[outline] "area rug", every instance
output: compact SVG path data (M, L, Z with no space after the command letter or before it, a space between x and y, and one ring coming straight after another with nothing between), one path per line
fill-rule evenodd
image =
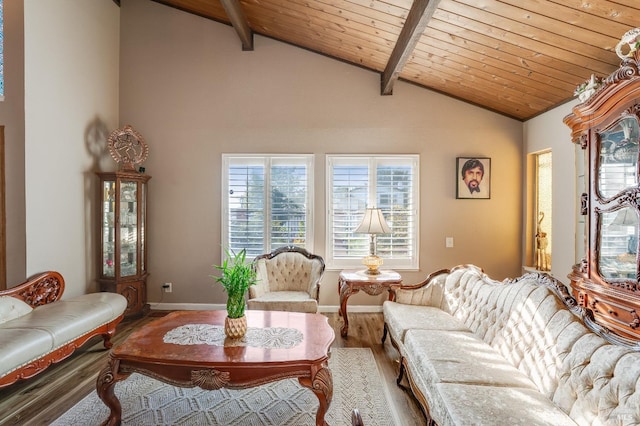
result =
M317 398L311 390L300 385L297 379L287 379L250 389L205 391L199 388L181 388L172 386L134 372L129 378L116 384L115 392L122 405L123 425L279 425L314 425L318 402ZM329 366L333 376L334 388L333 398L325 419L330 426L350 425L352 408L358 408L366 426L399 424L389 405L382 379L370 348L337 348L332 350ZM109 411L94 391L53 422L54 426L79 425L87 426L99 425L108 418Z

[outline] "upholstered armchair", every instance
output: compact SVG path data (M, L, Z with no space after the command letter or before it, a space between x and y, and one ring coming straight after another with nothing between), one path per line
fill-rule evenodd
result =
M259 310L272 310L314 313L318 312L318 302L320 282L324 273L325 265L323 258L317 255L312 254L300 247L286 246L256 257L253 264L257 274L257 283L249 288L248 308Z

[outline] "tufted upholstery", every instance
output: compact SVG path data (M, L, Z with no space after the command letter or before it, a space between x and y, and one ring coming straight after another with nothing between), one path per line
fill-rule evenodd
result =
M610 343L586 327L576 310L571 311L549 284L555 282L547 275L529 274L511 282L497 282L488 277L477 267L465 265L440 274L421 287L397 290L395 302L386 301L383 307L385 323L392 340L399 350L414 390L424 398L430 415L439 424L465 424L472 417L477 424L485 416L489 424L564 424L568 422L583 425L640 425L640 352ZM517 401L526 401L526 407L535 407L530 423L521 423L532 412ZM509 403L516 404L520 409L517 423L511 417L514 413Z
M292 311L312 313L317 313L320 282L324 272L325 265L323 260L320 256L314 255L299 247L287 246L278 249L270 253L256 257L254 264L257 275L257 283L249 288L249 296L248 305L249 309Z

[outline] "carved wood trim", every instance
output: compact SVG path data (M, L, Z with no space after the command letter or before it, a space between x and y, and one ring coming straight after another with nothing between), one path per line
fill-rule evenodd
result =
M34 308L38 306L53 302L60 299L64 291L65 285L63 277L58 272L52 271L49 271L33 276L23 283L9 289L0 291L0 296L12 296L20 299L24 301Z
M230 373L213 369L204 369L202 370L192 370L191 375L191 381L193 385L205 390L217 390L226 386L230 380Z
M441 275L447 275L452 271L448 269L442 269L432 273L428 275L426 279L420 282L415 284L405 285L404 284L397 288L389 288L390 296L395 300L396 296L396 290L414 290L430 285L434 279Z

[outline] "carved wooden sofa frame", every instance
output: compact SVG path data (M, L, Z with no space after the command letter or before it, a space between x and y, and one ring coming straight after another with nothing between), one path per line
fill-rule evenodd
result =
M52 364L57 363L71 356L75 350L84 344L90 339L96 336L102 336L105 348L108 349L112 347L111 339L116 331L116 326L124 319L122 314L109 322L98 327L87 333L81 335L65 344L0 378L0 388L8 386L19 380L28 379L40 373ZM58 272L48 271L29 278L26 282L9 289L0 291L0 296L11 296L23 301L33 308L44 305L53 303L61 299L65 286L64 278Z

